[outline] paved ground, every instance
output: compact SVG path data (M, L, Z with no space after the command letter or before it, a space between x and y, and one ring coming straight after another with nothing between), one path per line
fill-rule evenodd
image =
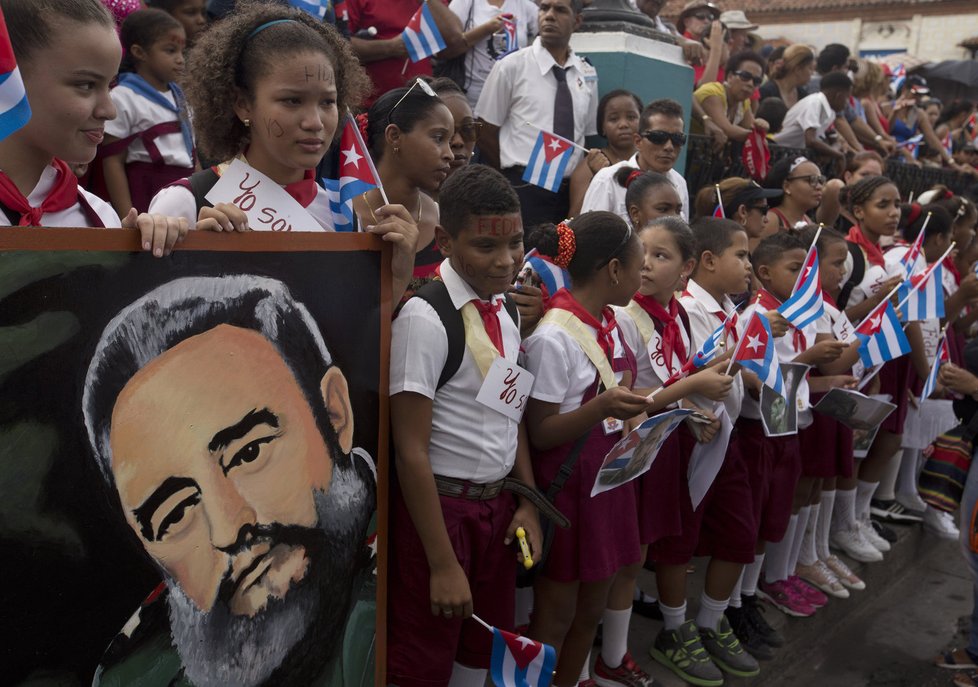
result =
M762 664L762 674L752 680L727 680L731 687L761 686L822 687L943 687L951 685L951 672L933 667L929 661L948 645L963 646L971 603L971 583L955 542L936 541L916 528L899 528L901 539L884 562L866 566L850 563L867 582L868 589L846 600L833 601L811 619L789 619L771 608L765 617L785 634L787 643L775 660ZM630 648L635 659L664 687L679 687L685 683L650 659L647 650L662 624L635 616L631 627ZM691 580L688 606L693 614L702 585L702 574L698 572ZM651 593L655 588L652 574L642 581ZM697 561L697 571L705 570L705 562Z

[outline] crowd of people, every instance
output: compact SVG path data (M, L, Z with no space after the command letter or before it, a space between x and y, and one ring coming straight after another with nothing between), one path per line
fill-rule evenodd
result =
M353 112L383 186L353 198L354 224L393 243L393 297L403 303L392 327L390 385L395 474L390 501L387 676L396 686L485 685L492 639L470 616L555 647L554 685L652 685L627 648L632 612L662 620L661 630L646 642L653 658L693 685L722 685L725 676L753 677L786 641L765 619L764 606L804 618L867 588L846 562L879 563L896 537L886 524L922 522L936 537L959 537L952 515L923 504L915 489L922 451L902 444L905 422L928 408L916 402L946 331L951 360L942 366L934 398L954 398L960 420L978 396L978 369L967 355L978 319L978 212L974 200L939 186L912 200L883 174L885 159L945 166L978 176L973 103L936 101L918 76L892 79L878 63L853 59L845 46L759 48L745 13L696 0L687 4L674 27L658 17L661 0L637 0L636 7L674 36L696 72L690 112L675 100L612 90L599 97L601 74L569 44L582 23L582 0L432 0L426 4L446 46L432 59L411 60L401 33L421 6L417 0L346 0L316 16L272 0L0 0L33 114L28 124L0 142L0 225L139 228L144 249L165 258L190 231L249 231L247 214L232 203L210 203L205 197L233 161L243 162L281 185L326 231L338 229L323 178L337 178L346 161L335 144L344 114ZM911 352L888 362L874 376L863 366L858 343L838 339L839 322L860 323L905 279L903 257L922 234L920 268L942 262L944 316L907 324ZM731 177L691 195L677 164L689 131L710 136L718 146L761 138L812 152L776 163L763 179ZM811 367L787 401L797 412L797 430L774 436L765 428L763 380L744 366L728 364L758 312L768 316L778 359ZM649 470L636 479L593 496L592 487L610 449L641 421L677 407L696 412L664 442ZM852 429L812 408L830 389L857 387L894 403L863 458L855 460ZM824 316L799 328L780 315L814 244L819 260ZM499 360L533 375L511 414L485 403L481 393ZM573 143L553 189L532 182L534 147L542 134ZM709 557L696 608L687 608L689 568L694 555ZM978 669L978 635L969 647L940 658L945 667ZM691 464L706 454L721 458L706 486L693 483ZM517 581L517 529L522 528L536 565ZM712 340L720 352L690 373L690 361ZM636 583L643 565L655 571L655 597ZM459 320L465 336L460 354L448 333ZM970 533L972 512L961 509L962 531ZM607 143L588 150L585 140L596 133ZM963 502L973 509L975 477ZM555 528L553 507L569 522ZM600 650L590 658L600 625Z

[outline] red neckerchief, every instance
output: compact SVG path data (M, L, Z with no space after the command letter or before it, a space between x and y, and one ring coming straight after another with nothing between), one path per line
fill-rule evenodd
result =
M614 361L614 342L611 334L617 326L613 311L610 307L606 306L602 309L602 314L606 324L600 323L588 312L581 305L567 289L560 289L551 297L550 308L557 308L567 310L577 317L582 323L595 329L597 333L597 341L610 363Z
M285 190L301 205L306 208L313 202L318 192L318 184L316 183L314 170L306 170L303 179L285 186Z
M837 303L833 297L823 288L822 293L823 301L828 304L838 309Z
M660 334L662 342L662 352L666 367L671 375L674 371L673 366L674 354L678 356L680 360L686 361L687 355L678 319L680 306L676 298L672 297L666 310L654 297L637 293L633 299L650 317L657 324L656 328Z
M776 310L783 304L776 297L765 289L761 288L758 292L754 302L764 311ZM797 353L807 349L807 340L802 331L789 323L789 328L792 330L793 336L792 344L793 350Z
M870 242L862 232L857 224L849 229L846 239L850 242L860 246L863 250L868 261L872 264L881 267L885 267L885 262L882 251L879 246Z
M956 285L960 286L961 280L961 276L960 272L951 256L947 255L942 262L942 266L952 274Z
M54 185L39 207L32 207L27 199L20 191L6 173L0 171L0 204L11 210L20 214L19 226L40 226L44 214L65 210L73 206L78 201L78 187L77 178L64 161L54 158L51 165L57 170L57 177Z
M491 302L486 302L479 299L473 299L472 302L480 314L487 334L499 353L505 356L502 334L500 324L497 315L502 305L502 301Z

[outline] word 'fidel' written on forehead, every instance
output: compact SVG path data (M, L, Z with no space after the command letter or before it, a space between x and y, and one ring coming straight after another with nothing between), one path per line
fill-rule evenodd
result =
M325 82L330 85L335 85L335 74L332 66L328 63L321 63L312 68L308 65L304 65L303 68L306 82L312 81L318 81Z
M498 237L501 236L507 236L522 231L522 220L518 217L507 217L492 215L494 216L479 216L476 229L479 235Z

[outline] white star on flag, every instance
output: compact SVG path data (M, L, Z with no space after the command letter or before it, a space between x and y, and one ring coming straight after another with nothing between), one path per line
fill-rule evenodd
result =
M524 648L528 646L534 646L536 642L524 636L517 636L517 640Z
M877 316L870 319L870 324L873 331L879 330L882 318L882 314L877 314Z
M749 348L755 353L761 346L760 337L757 335L752 337L748 337L748 343L745 345Z
M344 166L351 164L358 169L358 163L364 157L356 151L356 148L352 144L349 150L343 150L342 153L345 157Z
M555 151L559 150L561 146L560 142L555 138L554 137L549 145L550 148Z

